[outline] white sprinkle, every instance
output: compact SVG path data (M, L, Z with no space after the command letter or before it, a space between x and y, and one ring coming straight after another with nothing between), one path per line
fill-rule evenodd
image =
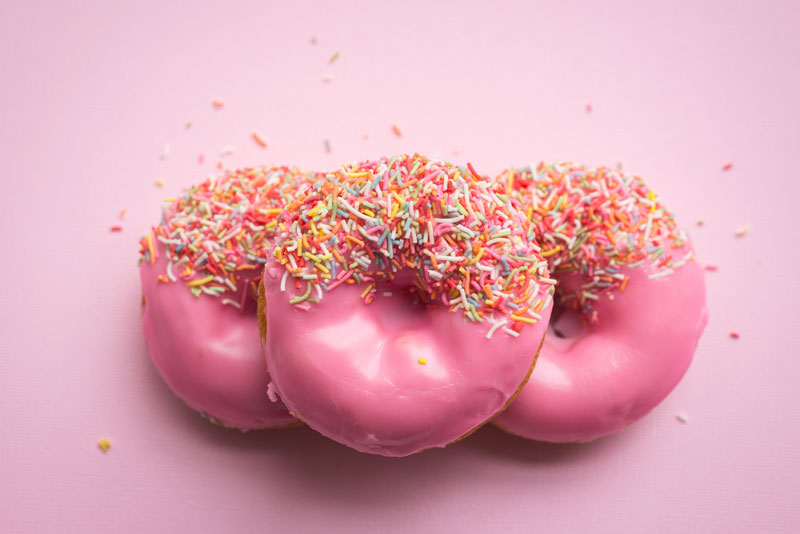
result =
M493 325L487 333L486 338L490 340L492 336L497 329L508 323L509 322L505 319L502 320L497 322L493 324Z
M513 330L508 328L504 328L504 331L510 335L511 335L514 337L519 337L519 333L518 333Z
M684 424L688 423L688 417L685 413L681 412L678 412L675 416L678 421Z
M238 309L242 309L241 308L240 304L230 299L224 299L221 301L223 305L230 305Z
M333 81L334 80L334 76L331 74L325 74L322 79L323 83L329 83Z
M737 237L743 237L749 233L750 229L749 225L747 225L740 228L736 231L734 235Z
M162 160L166 159L169 155L171 151L171 148L169 144L165 144L162 148L160 153L160 157Z
M231 145L226 145L228 146L223 147L220 152L220 157L224 157L232 154L236 151L236 147Z
M285 270L282 276L281 282L280 285L280 290L281 292L285 292L286 288L286 282L288 277L289 271Z

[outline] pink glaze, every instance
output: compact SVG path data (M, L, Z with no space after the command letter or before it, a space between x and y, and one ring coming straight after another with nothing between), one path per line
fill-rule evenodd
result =
M560 338L550 328L535 370L529 382L509 408L493 420L495 424L511 433L531 439L554 442L586 442L617 431L647 414L677 385L689 366L699 338L707 322L704 273L696 261L689 261L667 277L651 279L647 276L655 271L649 268L622 269L630 277L625 290L602 294L594 307L598 312L599 324L579 327L576 337ZM573 330L578 318L569 311L556 327L573 320ZM574 284L578 280L574 274L558 283Z
M151 267L147 261L141 264L141 280L145 303L142 315L142 325L152 361L171 389L192 408L217 420L225 425L245 430L284 426L296 422L282 403L270 401L267 395L269 379L259 338L257 317L254 304L246 305L243 312L221 303L221 298L202 294L198 297L193 296L184 282L157 282L157 276L165 273L166 263L163 248L159 247L158 261ZM247 291L247 282L239 285Z
M529 373L549 320L551 304L541 311L542 318L537 325L527 325L517 339L499 329L488 340L489 321L478 324L467 321L462 313L449 312L446 308L427 309L411 301L411 297L395 289L392 297L383 294L391 289L384 281L372 303L366 306L360 296L363 286L344 284L326 294L320 303L300 307L288 303L291 296L299 293L291 282L283 293L279 290L284 267L272 262L264 272L266 302L267 340L266 360L275 388L290 410L318 432L360 451L388 456L404 456L432 447L442 447L464 436L491 418L509 402Z

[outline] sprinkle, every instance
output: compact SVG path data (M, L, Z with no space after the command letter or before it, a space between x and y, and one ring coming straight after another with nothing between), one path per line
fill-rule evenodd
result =
M200 153L199 155L198 153L198 163L202 164L203 162L204 164L204 154Z
M749 233L750 231L750 227L748 226L744 226L740 228L734 233L735 237L743 237Z
M685 413L681 412L678 412L675 416L676 420L684 424L688 423L688 417Z
M105 438L102 438L97 441L97 444L100 450L104 453L108 452L111 446L111 443L109 439Z
M324 144L326 152L330 153L331 151L331 143L328 139L324 139Z
M216 99L212 101L213 108L218 109L218 110L224 108L225 104L226 103L222 100L220 99Z
M727 162L722 166L722 170L724 171L728 171L732 169L733 165L731 162Z
M738 332L734 331L733 331L728 335L733 339L738 339L740 338L740 334Z
M163 187L164 183L163 181L159 179L154 182L157 187Z
M310 44L312 45L316 45L317 44L317 40L315 36L312 36L310 40Z
M168 157L171 151L171 148L169 144L165 144L162 148L160 154L160 159L164 160Z
M419 364L424 365L427 363L427 359L423 357L419 357L417 361L418 361Z
M119 216L120 220L124 220L127 214L128 210L124 208L119 212Z
M185 129L187 129L187 130L192 128L193 124L191 121L187 121L185 125Z
M337 51L333 53L329 60L329 63L334 63L339 57L341 52Z
M697 226L700 227L704 226L704 221L702 220L698 220L696 223Z
M715 265L711 264L706 264L703 268L707 271L717 271L718 269L719 268Z
M110 227L110 231L113 232L121 232L123 229L124 228L120 225L113 225Z
M585 106L585 110L587 114L593 113L592 112L593 108L591 103L587 103Z
M325 83L329 83L333 82L334 78L333 74L327 73L329 74L325 74L322 78L322 82Z
M403 134L401 130L397 124L393 124L391 128L393 133L398 137L402 137Z
M220 153L220 157L225 157L232 154L236 151L236 147L231 145L226 145L221 149Z
M204 285L214 280L214 276L212 275L208 275L208 276L201 279L195 280L193 280L189 282L187 282L187 286L193 287L194 286L199 286Z
M267 144L261 137L258 133L255 132L251 134L253 139L260 147L264 148L267 148Z

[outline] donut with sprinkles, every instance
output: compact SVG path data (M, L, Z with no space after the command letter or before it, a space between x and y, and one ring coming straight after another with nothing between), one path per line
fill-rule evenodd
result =
M309 176L294 168L272 167L231 171L186 190L179 197L167 199L160 223L140 241L140 272L143 295L142 326L152 361L171 389L191 407L213 422L243 430L287 426L298 422L268 389L269 379L260 342L256 315L258 286L269 247L278 226L278 215Z
M696 260L688 236L641 178L608 167L590 168L575 163L556 163L506 170L497 179L530 222L552 277L558 281L550 327L534 374L514 403L493 422L510 433L537 440L556 442L588 441L618 431L647 414L676 386L688 368L707 320L704 275Z
M278 228L264 273L261 319L266 336L265 353L272 386L293 414L326 436L361 451L388 456L404 456L427 448L444 446L472 432L505 407L528 378L542 342L552 307L554 282L535 238L535 227L498 182L477 173L471 165L460 167L414 154L344 165L303 185L279 217Z

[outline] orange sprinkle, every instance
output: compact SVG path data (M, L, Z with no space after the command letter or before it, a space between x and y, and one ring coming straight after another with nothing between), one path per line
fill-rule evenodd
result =
M620 286L620 290L621 292L624 291L628 282L629 278L627 275L623 280Z
M260 146L263 148L267 148L267 143L260 137L258 133L254 132L252 135L253 140Z
M219 99L216 99L212 101L212 104L215 109L221 109L225 106L225 102Z
M361 240L353 236L350 235L346 235L346 240L350 241L359 245L360 246L364 247L365 243Z
M393 124L392 126L392 130L395 135L399 137L402 137L402 132L398 126L399 125Z

